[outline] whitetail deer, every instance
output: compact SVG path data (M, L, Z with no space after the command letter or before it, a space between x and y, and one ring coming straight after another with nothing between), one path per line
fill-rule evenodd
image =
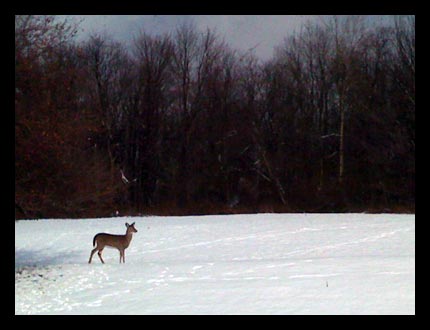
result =
M99 233L93 237L93 246L97 245L92 251L89 259L89 263L91 263L92 258L95 252L98 251L98 255L102 263L104 263L102 256L102 251L106 246L115 248L119 250L120 254L120 264L122 259L125 264L125 250L129 245L132 238L132 234L137 232L134 226L134 222L130 225L125 223L127 230L125 235L116 235L105 233Z

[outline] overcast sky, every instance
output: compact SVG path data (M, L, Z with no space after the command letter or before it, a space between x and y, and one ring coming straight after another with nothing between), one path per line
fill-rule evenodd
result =
M85 38L90 34L95 32L106 33L116 39L128 42L141 30L151 34L155 34L174 31L179 24L186 21L192 21L198 29L204 31L208 27L212 30L216 30L232 48L239 50L247 50L255 47L255 54L264 61L272 56L274 46L280 45L283 39L294 31L299 29L302 24L309 20L317 20L321 17L306 15L81 15L79 16L70 16L75 20L82 20L79 38Z

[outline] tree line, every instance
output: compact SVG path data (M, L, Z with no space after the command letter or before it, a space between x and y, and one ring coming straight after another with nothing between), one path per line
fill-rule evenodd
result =
M371 25L363 16L336 16L306 23L277 46L271 59L262 62L253 51L235 51L219 34L209 29L200 32L193 24L182 24L169 34L149 35L143 31L135 36L130 46L105 35L96 34L83 41L76 41L78 26L67 21L59 22L55 16L21 15L15 17L15 218L108 216L116 214L190 214L256 212L304 212L399 211L415 212L415 16L393 16L391 25Z

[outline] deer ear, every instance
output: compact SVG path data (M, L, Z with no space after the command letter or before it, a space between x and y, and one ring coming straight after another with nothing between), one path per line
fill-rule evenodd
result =
M129 225L128 222L127 224L126 222L125 225L128 229Z
M133 226L134 226L135 222L134 222L130 225Z

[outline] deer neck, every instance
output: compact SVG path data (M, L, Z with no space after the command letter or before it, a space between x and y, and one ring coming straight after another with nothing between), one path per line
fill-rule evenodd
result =
M130 243L131 239L132 241L133 232L129 230L127 230L125 236L127 243Z

